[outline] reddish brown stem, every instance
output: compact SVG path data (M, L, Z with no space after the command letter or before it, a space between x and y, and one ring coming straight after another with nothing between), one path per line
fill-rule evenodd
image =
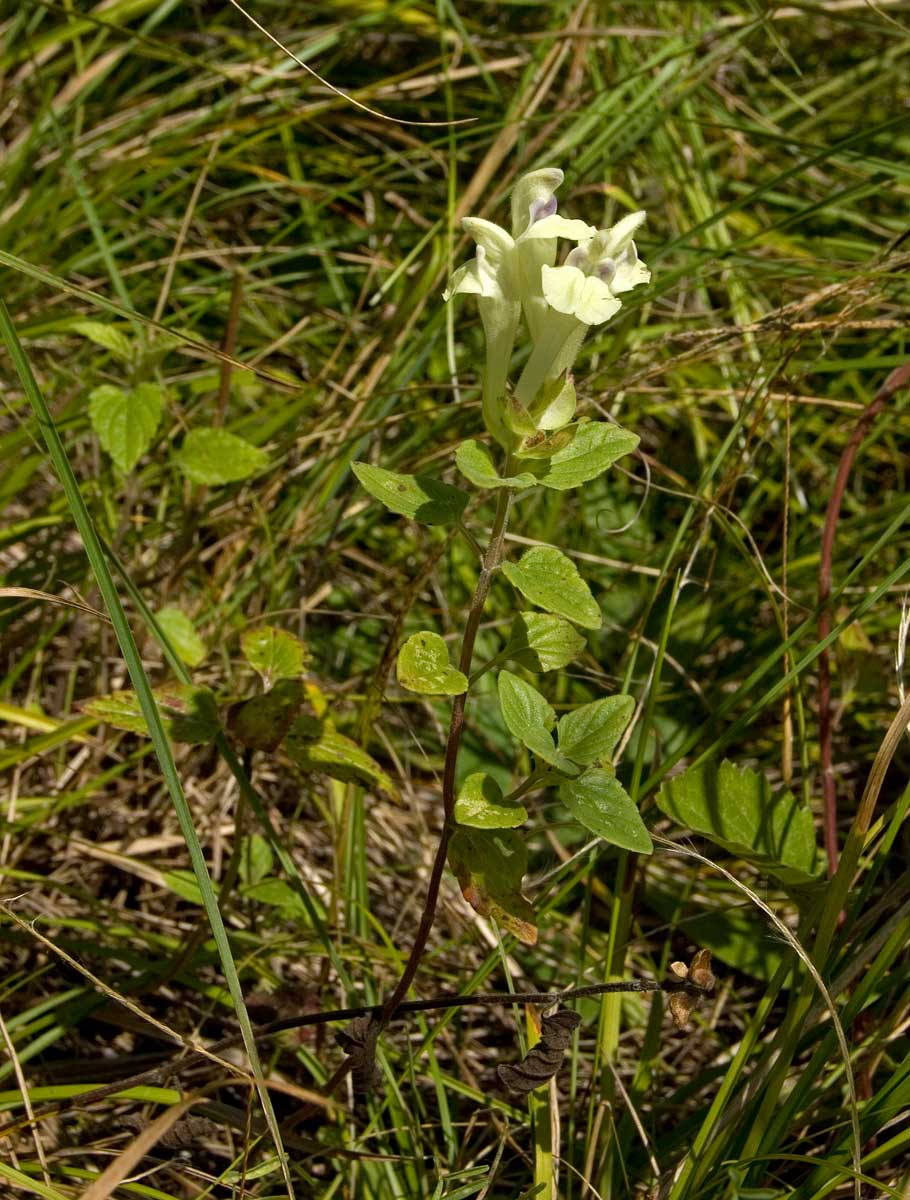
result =
M421 918L409 957L397 985L383 1007L379 1020L383 1026L390 1020L407 993L418 969L434 921L440 886L446 862L448 846L454 823L456 765L463 729L467 693L454 697L445 755L442 795L443 803L443 826L432 868ZM459 668L466 676L470 674L476 637L493 575L500 562L512 496L509 490L501 489L492 531L470 607L461 648Z
M821 641L829 634L831 625L830 601L833 551L837 524L845 491L855 458L875 419L895 392L910 382L910 362L893 371L860 416L840 459L826 513L821 544L818 583L818 636ZM819 675L818 692L820 756L823 792L823 828L829 875L833 875L838 865L837 801L832 749L833 735L831 715L829 651L825 649L819 654Z

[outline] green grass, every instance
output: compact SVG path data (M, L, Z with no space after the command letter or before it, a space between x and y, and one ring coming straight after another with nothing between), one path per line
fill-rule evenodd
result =
M907 390L892 397L859 452L846 491L834 550L831 651L840 844L849 863L825 897L797 908L773 880L657 817L658 782L684 765L725 756L787 784L819 813L817 580L823 521L838 461L861 413L889 373L907 361L910 3L602 3L598 5L258 4L249 11L302 61L387 120L329 92L229 5L126 0L103 6L23 0L0 7L0 276L10 318L0 356L0 562L2 597L0 891L12 908L0 921L0 1123L39 1114L5 1136L1 1188L14 1196L80 1197L159 1114L191 1092L218 1102L206 1124L155 1146L111 1193L117 1197L513 1198L541 1184L566 1200L658 1194L677 1200L854 1195L854 1115L866 1195L910 1196L906 739L885 740L900 703L899 623L908 585ZM375 684L389 640L432 627L457 644L477 569L472 547L368 504L349 469L352 459L451 475L454 447L478 432L481 331L472 304L442 305L447 270L466 253L455 218L467 212L499 220L515 177L543 164L564 167L563 207L597 224L646 207L640 250L654 273L613 323L591 333L576 372L584 412L606 412L641 435L641 453L581 493L532 492L516 509L508 547L552 541L574 552L606 618L584 656L548 688L556 708L626 687L642 711L619 771L656 831L697 849L736 879L660 844L648 860L587 842L554 801L533 809L529 887L542 932L531 949L475 919L449 876L416 992L566 987L614 976L658 975L700 943L713 946L720 988L680 1035L655 999L634 995L579 1002L584 1024L555 1087L528 1106L498 1090L494 1066L518 1057L524 1012L473 1008L395 1025L381 1045L382 1088L294 1125L289 1119L341 1060L331 1035L289 1034L260 1045L259 1095L240 1051L130 1086L129 1077L171 1061L176 1042L208 1046L274 1014L377 1002L393 987L411 943L436 837L446 706ZM266 622L305 638L309 695L392 776L403 798L292 770L282 755L145 740L82 714L92 696L191 676L227 704L256 690L239 636ZM125 476L101 449L88 417L92 389L153 381L166 391L165 413L149 450ZM220 424L268 452L268 466L244 483L190 485L173 458L187 431ZM485 677L471 703L461 765L500 771L515 755ZM826 1004L803 964L735 880L743 881L795 934L832 995L848 1041L857 1108ZM154 620L169 605L191 617L207 655L189 672ZM497 654L514 602L495 581L478 642L478 663ZM866 828L847 838L882 744L893 751ZM129 339L126 357L85 336L86 319ZM493 516L486 501L468 519L482 542ZM255 855L272 889L255 888Z

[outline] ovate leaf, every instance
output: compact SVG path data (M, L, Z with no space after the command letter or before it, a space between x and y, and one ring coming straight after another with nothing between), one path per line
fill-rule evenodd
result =
M517 563L504 562L502 570L514 587L532 603L550 612L563 616L585 628L598 629L602 623L601 612L588 587L572 561L555 547L543 546L528 550Z
M196 744L205 744L214 740L221 728L215 697L211 690L180 683L175 683L154 689L154 695L166 732L175 741ZM85 701L79 706L83 711L119 729L148 736L148 729L135 692L124 690Z
M461 695L468 689L468 680L462 672L450 666L448 649L443 637L431 631L422 631L409 637L399 651L397 662L397 677L400 684L408 690L427 695Z
M265 625L246 630L240 640L241 650L248 663L261 675L266 687L270 687L274 681L281 679L296 679L302 674L307 656L305 644L297 637L281 629Z
M571 442L552 456L546 466L546 470L539 473L539 482L552 490L568 490L597 477L618 459L634 450L640 441L638 436L611 423L603 422L584 422L579 425Z
M504 721L510 732L539 758L563 772L574 775L578 773L578 767L557 750L550 732L556 724L555 712L543 696L531 685L507 670L499 672L497 683L500 703Z
M232 706L228 716L228 729L235 740L249 749L272 751L278 747L291 728L303 705L304 691L302 683L296 679L281 679L267 692Z
M537 483L535 476L529 473L508 477L500 477L495 467L490 450L484 445L472 439L461 444L456 451L456 464L461 474L478 487L488 489L507 487L512 488L525 488L533 486Z
M193 482L202 485L220 485L245 479L262 469L269 461L265 451L222 428L194 428L186 436L181 447L175 454L175 460L182 473Z
M556 715L553 708L541 693L518 676L506 670L501 670L497 681L500 703L505 723L514 736L521 740L530 729L539 728L549 731L556 727Z
M181 660L192 667L198 666L206 656L207 652L206 646L197 632L191 619L177 607L165 607L155 614L156 619Z
M163 405L162 389L154 383L144 383L129 391L107 384L95 388L89 395L89 413L92 426L103 448L122 471L129 472L148 448L159 423Z
M694 768L665 783L657 794L656 801L661 810L681 825L700 833L732 853L762 867L785 884L798 885L812 882L815 874L816 844L812 812L787 790L775 794L766 778L753 770L724 761L719 768L710 763Z
M545 672L562 668L575 659L586 645L585 639L572 624L558 616L542 613L525 612L517 614L513 621L508 644L503 655L532 671Z
M616 746L631 718L634 708L634 700L629 696L612 696L586 704L566 714L559 720L558 735L560 749L574 761L584 765L609 761Z
M449 843L448 859L466 900L481 915L493 918L525 944L533 945L538 938L533 908L520 891L522 879L527 867L527 852L521 837L512 830L485 830L456 828Z
M392 780L373 758L355 742L334 730L328 723L309 717L299 717L281 746L294 764L303 772L323 774L342 781L359 783L377 788L395 799L399 798L398 790Z
M499 784L490 775L481 772L468 775L460 787L454 810L455 819L458 824L481 829L497 829L518 827L527 819L527 811L522 805L505 801Z
M428 525L455 523L460 519L469 498L467 492L427 476L400 474L361 462L354 462L351 469L364 488L391 511L417 520Z
M611 771L595 768L584 773L580 778L566 781L559 788L559 798L579 823L591 832L609 842L622 848L640 853L651 853L653 849L651 838L636 806Z

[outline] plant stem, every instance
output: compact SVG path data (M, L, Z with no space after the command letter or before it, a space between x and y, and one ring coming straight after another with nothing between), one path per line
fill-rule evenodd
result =
M382 1027L392 1018L408 991L419 967L433 923L454 820L456 766L463 730L467 693L454 697L445 755L443 782L443 826L429 879L425 901L414 943L398 983L379 1014L379 1022ZM469 676L477 633L493 576L501 560L504 540L513 494L510 489L502 489L499 493L492 531L475 588L466 622L458 669Z

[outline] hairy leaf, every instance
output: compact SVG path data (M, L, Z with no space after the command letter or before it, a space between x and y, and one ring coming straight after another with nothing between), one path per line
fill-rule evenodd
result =
M161 609L155 615L157 621L173 646L178 657L191 667L197 666L206 658L207 650L205 644L197 632L191 619L178 608L170 606Z
M544 672L562 668L575 659L586 645L585 639L571 623L560 617L545 613L524 612L516 615L504 653L509 659L530 670Z
M303 705L304 691L302 683L295 679L279 679L273 688L261 695L255 696L231 707L228 717L228 729L235 740L249 749L272 751L278 747L291 728Z
M153 383L143 383L129 391L107 384L98 386L89 395L89 413L92 426L103 448L123 472L130 472L149 446L160 421L163 404L162 388Z
M392 780L376 761L353 740L337 732L326 723L312 717L299 717L282 744L282 748L297 767L307 773L319 773L344 782L354 782L376 787L395 799L399 799L399 792Z
M603 422L582 422L577 428L575 436L567 446L554 454L546 464L546 470L539 474L539 482L549 489L566 490L576 487L597 477L618 459L634 450L640 441L638 436L611 423Z
M539 758L567 774L573 775L578 773L578 767L557 750L550 732L556 725L556 714L543 696L531 685L507 670L502 670L499 675L497 685L503 718L510 732Z
M180 683L174 683L154 689L154 696L166 731L174 741L195 744L205 744L214 740L221 727L214 695L210 690ZM93 698L80 704L81 710L119 729L148 736L148 729L135 692L125 690Z

